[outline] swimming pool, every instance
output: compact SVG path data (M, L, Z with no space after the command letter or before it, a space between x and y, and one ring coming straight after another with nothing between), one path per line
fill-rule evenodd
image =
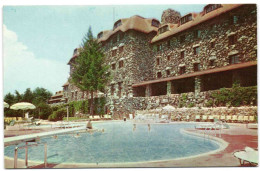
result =
M42 138L41 141L48 143L47 161L55 163L113 163L136 162L141 162L163 160L167 160L192 156L212 151L218 149L219 145L215 142L181 133L179 129L186 128L194 128L194 124L150 124L150 129L148 124L136 124L136 128L131 121L127 122L114 122L94 123L92 127L99 129L104 129L104 132L84 133L79 133L79 137L74 134L70 134L58 135L57 139L50 137ZM29 148L28 152L29 160L40 161L44 161L44 147L42 146ZM15 146L5 147L5 156L12 157L14 156L14 150ZM25 149L18 149L18 158L25 158Z

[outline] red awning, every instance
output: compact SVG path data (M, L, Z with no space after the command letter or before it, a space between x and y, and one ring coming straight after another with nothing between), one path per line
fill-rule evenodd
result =
M143 86L150 84L164 82L180 79L191 77L193 77L203 75L215 73L220 72L231 70L239 69L248 67L257 65L257 61L252 61L248 62L242 63L230 65L224 67L211 69L202 71L194 72L181 75L172 77L165 78L154 80L146 81L133 84L132 87L136 87Z

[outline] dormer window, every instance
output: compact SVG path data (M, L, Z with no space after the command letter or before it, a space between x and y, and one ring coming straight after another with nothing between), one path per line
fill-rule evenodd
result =
M103 36L103 32L100 32L97 37L99 39Z
M121 25L122 25L122 24L121 20L118 20L114 25L113 30L114 30Z
M169 30L169 29L168 25L166 25L160 28L159 29L159 34L161 34Z
M210 4L206 6L205 7L204 9L205 13L208 13L212 11L221 7L221 4Z
M192 20L192 14L189 14L185 16L180 19L180 21L181 25L188 22Z
M152 22L152 26L154 26L158 28L160 24L161 23L157 20L153 19Z

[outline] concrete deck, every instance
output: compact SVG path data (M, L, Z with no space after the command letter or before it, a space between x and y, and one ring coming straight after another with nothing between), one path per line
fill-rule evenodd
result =
M4 138L4 146L14 145L17 144L28 141L38 139L36 138L40 138L55 135L71 132L82 130L87 128L84 126L80 126L82 127L75 128L71 128L59 130L57 130L46 132L30 134L26 135L16 136L12 137Z

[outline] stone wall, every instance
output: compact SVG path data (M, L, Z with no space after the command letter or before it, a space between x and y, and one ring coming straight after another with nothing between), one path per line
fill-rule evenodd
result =
M162 73L162 77L169 77L166 73L166 68L170 69L170 76L175 76L179 75L180 66L185 66L186 73L194 72L193 63L199 63L201 71L217 67L220 67L229 65L229 57L234 54L238 54L240 62L255 61L257 58L257 36L256 10L255 5L247 5L230 12L216 17L210 21L205 22L166 39L162 41L152 44L155 48L159 45L162 45L162 50L154 52L154 69L153 78L156 79L158 71ZM234 45L229 45L229 36L231 36L234 35L236 40ZM196 39L193 33L198 29L200 32L200 36ZM200 48L198 55L194 55L194 50L195 46ZM180 37L185 35L185 39L184 43L180 43ZM210 66L210 60L215 60L215 66ZM180 54L183 50L186 55L182 59ZM157 58L160 58L160 64L157 66ZM211 41L215 44L213 48L211 46ZM170 47L168 47L168 41L170 41Z

